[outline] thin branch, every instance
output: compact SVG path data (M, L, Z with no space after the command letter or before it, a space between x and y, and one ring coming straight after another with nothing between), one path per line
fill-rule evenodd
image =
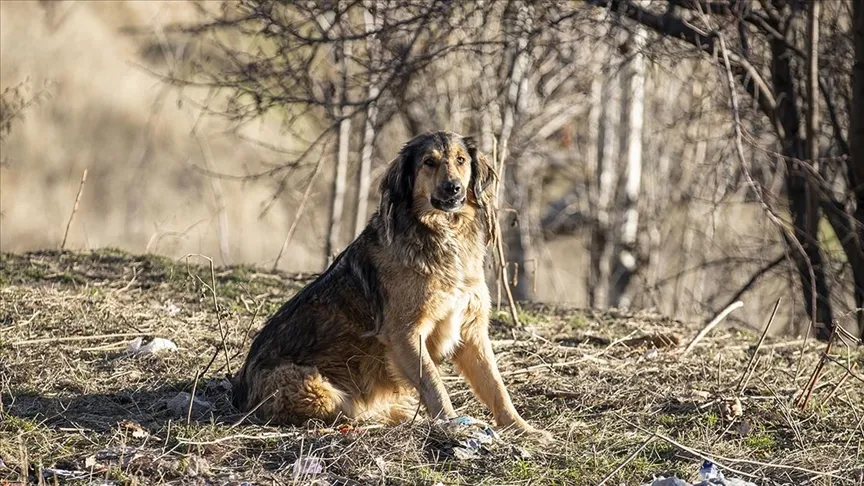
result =
M274 271L278 268L279 263L285 250L289 244L293 237L301 217L304 211L311 194L312 188L323 165L324 158L322 156L318 162L312 175L305 189L300 203L296 211L291 225L282 244L272 267Z
M744 305L742 301L736 301L725 308L707 324L704 327L687 346L682 354L682 357L687 355L696 345L703 338L727 316L728 314Z
M83 172L81 180L72 211L68 220L61 245L60 246L61 251L65 250L66 245L69 232L75 215L79 207L80 199L82 195L87 176L88 171L86 168Z

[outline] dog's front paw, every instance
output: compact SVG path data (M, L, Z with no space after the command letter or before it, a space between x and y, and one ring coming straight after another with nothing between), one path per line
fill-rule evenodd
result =
M536 428L526 423L515 425L514 431L517 435L539 443L543 445L551 444L557 442L557 439L550 432Z
M540 429L533 428L530 430L525 432L526 436L530 439L544 445L548 445L557 442L556 437L551 433L547 431Z

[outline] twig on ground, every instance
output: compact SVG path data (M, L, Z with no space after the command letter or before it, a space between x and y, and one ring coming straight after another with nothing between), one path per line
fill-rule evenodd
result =
M741 307L744 305L742 301L738 301L731 304L724 309L701 330L688 345L683 352L681 356L686 356L696 345L700 341L729 314L733 311Z
M186 422L187 426L191 423L191 417L197 389L198 380L201 375L200 370L196 370L196 374L193 383L192 391L190 400L187 412Z
M123 337L137 337L146 336L148 333L115 333L113 334L107 334L88 336L74 336L58 337L27 340L13 342L11 345L16 346L62 342L87 341Z
M115 293L119 294L124 292L131 288L132 286L135 282L137 278L137 272L136 267L133 266L132 269L133 274L129 282L122 288L118 289Z
M830 354L837 331L838 326L834 326L825 350L821 356L815 367L807 384L798 399L797 402L802 410L806 409L806 407L812 395L825 364L826 358L824 358Z
M29 325L33 321L41 314L41 311L36 311L30 318L25 321L12 325L0 328L0 333L5 331L9 331L17 328Z
M822 403L823 407L827 406L837 392L850 376L854 376L850 369L849 372L845 373L831 390Z
M501 372L501 376L510 376L524 374L544 369L553 370L559 368L564 368L587 361L596 360L610 349L618 344L628 341L636 331L632 331L627 337L616 340L600 351L594 354L586 355L574 360L568 361L544 364L530 366L520 369Z
M194 256L208 260L211 279L210 287L213 299L213 305L221 340L220 344L225 358L226 367L229 374L233 374L231 370L229 354L227 348L227 342L228 332L223 323L221 314L218 303L216 288L216 282L214 262L210 257L200 254L187 254L184 258L186 262L187 273L190 277L197 278L205 287L207 286L199 276L195 275L193 276L189 267L189 257ZM215 355L202 372L202 376L207 373L215 358ZM220 346L217 345L215 353L217 354L220 350Z
M66 245L69 232L75 215L79 207L80 201L83 191L88 171L86 168L83 172L81 180L71 214L67 223L62 242L60 246L61 251L65 250Z
M599 482L597 486L603 486L622 469L633 460L657 437L652 435L638 448L634 451L622 462L612 471Z
M749 378L755 368L753 365L759 351L776 316L781 300L779 297L775 304L769 319L757 344L749 361L744 373L738 383L736 395L740 395Z
M720 456L710 456L703 452L684 445L665 435L658 432L652 432L642 427L623 418L621 420L645 433L651 434L652 437L655 437L665 441L671 445L702 459L710 461L719 467L743 476L756 479L758 476L742 471L736 469L726 465L725 465L716 459Z
M792 347L796 347L806 343L806 339L799 339L797 340L785 341L777 342L769 344L763 344L760 350L779 349ZM747 350L755 348L755 344L749 344L743 345L729 346L723 349L732 350Z
M652 432L642 427L623 418L621 420L642 431L661 439L678 448L696 456L704 460L710 461L720 468L725 469L736 474L754 479L762 479L762 476L756 475L739 470L720 462L720 461L786 470L791 470L814 475L817 477L827 477L847 482L852 482L850 479L836 475L830 472L824 472L796 466L764 462L746 459L738 459L715 455L711 456L703 452L684 445L665 435L658 432Z
M278 389L272 393L268 396L262 400L254 407L242 417L230 426L229 425L229 430L235 428L241 424L249 417L259 408L265 403L276 395L279 391Z
M559 390L548 390L543 393L544 396L551 398L578 398L582 396L582 394L575 392Z
M856 373L849 367L836 358L827 354L823 353L823 357L831 361L840 366L847 372L847 376L851 376L864 384L864 379Z
M240 434L223 437L209 441L192 441L185 438L177 438L178 442L185 445L212 445L233 440L265 440L283 438L295 438L298 434L297 432L285 433L264 433L256 435Z
M105 351L117 348L128 347L129 343L126 341L120 341L120 342L85 348L79 348L78 351L83 352Z

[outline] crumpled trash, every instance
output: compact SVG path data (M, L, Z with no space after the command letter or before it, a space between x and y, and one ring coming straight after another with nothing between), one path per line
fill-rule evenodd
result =
M128 466L131 462L140 456L137 448L127 446L122 448L116 447L112 447L100 450L96 454L86 457L84 464L86 468L90 469L95 467L101 463L108 465L115 463L124 467Z
M295 462L293 466L293 473L295 477L302 476L310 476L319 474L324 471L324 462L322 459L314 457L300 457Z
M178 349L175 343L167 339L156 337L147 344L142 346L143 339L139 337L131 341L127 349L127 355L155 354L164 351L175 351Z
M179 416L185 416L188 412L191 400L194 413L199 413L210 409L213 405L209 402L196 397L193 399L191 394L187 392L180 392L174 397L167 401L167 408Z
M652 482L643 486L758 486L754 483L737 478L725 478L722 472L710 461L705 460L702 464L699 470L699 476L701 481L694 484L684 481L677 477L665 478L657 478Z
M676 477L670 478L662 478L654 480L650 485L645 486L691 486L691 484Z
M439 423L445 431L453 435L456 443L452 448L453 455L459 459L471 459L479 457L482 452L491 444L500 440L500 437L488 424L468 416L461 416L452 419L439 421Z
M86 471L70 470L56 468L47 468L43 467L41 470L42 476L45 478L62 478L70 480L86 478L90 474Z
M725 478L722 472L711 462L706 460L703 463L699 471L700 478L704 480L696 485L699 486L706 485L736 486L758 486L754 483L737 478Z

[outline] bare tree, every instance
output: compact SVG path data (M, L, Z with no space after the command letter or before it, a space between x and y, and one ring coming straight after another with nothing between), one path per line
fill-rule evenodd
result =
M370 65L370 76L367 97L369 101L366 107L366 115L363 134L360 165L358 175L357 209L353 235L358 236L363 230L367 222L371 182L371 173L373 146L375 142L378 116L378 108L377 99L380 93L378 76L375 70L378 68L377 61L380 56L380 45L375 33L381 29L379 0L372 0L367 2L363 12L366 32L366 55L367 61Z
M545 256L546 240L567 236L576 258L583 237L587 248L587 293L590 306L639 305L654 299L677 309L685 293L695 312L709 311L742 288L751 291L765 272L795 271L795 288L820 337L829 335L836 309L853 295L858 308L864 307L863 190L864 171L855 164L861 120L855 116L848 80L852 63L826 53L839 68L819 71L829 45L846 49L842 35L848 28L843 8L827 1L814 8L777 0L756 0L730 3L701 0L588 0L589 8L545 0L534 3L487 0L475 2L328 2L278 3L265 0L244 0L207 26L184 29L197 35L210 30L229 29L268 40L258 53L224 45L218 62L203 66L194 83L234 91L225 113L240 122L278 107L289 133L305 144L299 154L255 177L276 179L277 196L295 169L310 165L309 156L328 141L337 140L334 159L325 168L333 174L327 256L339 247L351 159L350 139L358 142L355 235L367 220L373 153L393 153L399 140L429 129L449 128L479 135L481 147L502 165L501 216L511 271L519 271L515 291L518 299L533 299L539 256ZM676 78L701 66L716 67L724 40L737 89L751 98L739 108L750 161L734 163L722 139L732 133L732 117L712 109L725 105L725 77ZM733 199L764 211L775 231L761 235L759 249L721 243L727 232L709 215ZM818 223L824 216L838 236L845 258L823 249ZM753 265L754 275L723 271L743 262ZM584 67L593 63L605 65L600 77ZM633 45L622 44L617 34L630 32ZM677 88L656 89L674 77ZM645 227L650 231L650 245L643 245ZM786 261L774 263L784 245ZM682 224L664 220L669 212ZM350 128L362 116L362 129Z
M855 279L855 298L860 336L864 339L864 271L854 271L859 268L864 268L864 255L861 250L864 246L864 191L864 6L859 0L853 4L853 13L852 26L855 59L852 71L852 101L850 109L850 120L849 137L850 159L847 163L849 167L849 178L854 191L856 206L854 214L854 220L857 227L857 237L852 240L854 244L846 251L853 269L853 275Z
M740 49L729 52L733 73L742 89L751 96L761 112L770 121L776 135L785 172L786 205L792 216L792 231L788 235L782 225L778 228L790 249L788 253L798 271L805 308L820 338L827 339L834 324L831 296L823 254L816 229L824 202L835 203L829 187L819 183L819 194L807 190L810 184L819 182L818 171L808 159L807 140L801 136L801 121L799 102L801 82L793 65L793 59L807 59L807 54L795 45L789 34L795 25L801 11L778 1L762 1L760 11L753 8L736 9L739 5L695 0L669 2L665 14L644 8L629 0L592 0L591 4L606 8L663 36L688 43L708 54L720 52L716 34L705 34L687 22L701 22L713 29L710 19L713 15L732 17L749 26L736 32L728 31L719 35L737 36ZM749 60L754 54L765 55L765 71ZM841 240L849 236L848 227L833 225ZM836 104L826 92L820 88L830 107ZM758 46L751 37L750 30L760 36ZM842 139L842 128L835 125L835 133ZM820 100L809 100L811 106L817 109ZM853 266L852 272L859 275L864 269ZM690 15L690 19L685 22L683 15Z
M626 158L624 190L620 197L620 210L622 218L615 249L609 304L613 307L629 307L630 299L627 294L628 288L637 270L638 261L637 234L639 227L639 196L642 179L642 154L643 116L645 101L645 61L643 51L646 35L643 28L635 28L629 43L633 53L627 65L622 109L623 141L622 155Z
M342 38L333 49L334 65L338 67L338 81L330 87L335 94L334 98L338 98L337 104L334 108L334 117L338 123L338 136L336 162L334 166L332 189L332 195L328 229L327 244L325 248L326 264L330 263L338 251L341 232L345 200L351 131L351 110L348 105L350 88L348 83L349 73L348 61L351 56L351 48L349 43ZM335 12L326 12L317 18L323 36L334 27L327 18L327 14L335 14ZM343 31L344 21L339 20L337 24Z
M609 306L614 242L614 227L613 206L615 202L615 190L618 184L619 168L619 153L621 110L621 90L620 75L616 66L607 63L604 74L606 84L602 90L599 118L599 138L596 175L596 200L594 206L594 222L589 250L590 268L588 280L589 304L593 307L604 307Z
M508 57L513 58L505 93L501 102L503 112L501 129L498 135L498 165L503 173L499 175L503 182L503 194L498 197L508 203L514 211L505 217L514 223L509 225L512 229L504 234L509 257L517 266L521 265L521 271L517 268L518 273L514 296L517 300L526 300L530 298L531 292L530 280L524 267L526 262L533 258L529 209L529 184L526 178L530 176L530 170L524 162L507 165L511 147L511 138L517 118L524 107L527 87L527 73L532 61L528 35L534 20L534 7L527 4L519 4L516 8L515 18L511 27L516 34L516 40Z

